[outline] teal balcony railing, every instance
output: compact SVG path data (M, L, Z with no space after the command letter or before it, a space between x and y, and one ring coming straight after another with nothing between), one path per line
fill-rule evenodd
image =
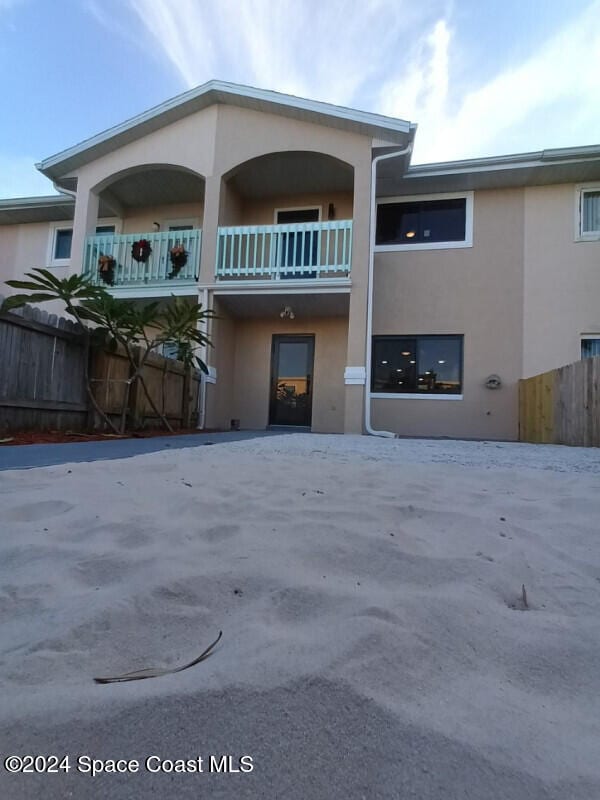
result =
M258 226L219 227L218 232L216 266L216 276L217 280L254 279L318 279L349 276L351 270L352 220Z
M200 265L201 241L201 229L145 233L105 234L90 236L85 239L83 266L83 274L99 285L109 284L116 288L190 284L197 283ZM151 251L146 260L137 260L132 253L135 243L145 239L149 243ZM177 246L183 246L186 256L173 261L170 250ZM108 268L101 269L101 259L105 255L115 260ZM109 278L112 283L104 279Z

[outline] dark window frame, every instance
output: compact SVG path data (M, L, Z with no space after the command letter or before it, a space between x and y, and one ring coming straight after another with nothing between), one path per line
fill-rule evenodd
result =
M464 247L471 247L473 242L473 212L474 196L472 191L457 193L407 196L390 198L380 198L377 202L377 212L375 238L375 249L383 251L400 249L440 249ZM426 215L440 209L445 204L451 206L462 203L462 228L459 235L435 236L435 217L428 223L434 227L433 236L425 236L425 230L431 230L430 226L425 228ZM388 217L393 207L400 209L393 237L388 230L386 235L384 217L385 211L379 216L382 209L387 210ZM402 207L406 214L413 212L413 223L409 227L415 230L415 235L409 238L405 235L407 231L403 231L401 212ZM391 224L388 218L388 227ZM450 212L456 213L456 209Z
M371 352L371 365L370 390L372 394L397 395L410 395L416 397L462 397L464 390L464 334L428 334L406 335L377 335L372 337ZM453 341L459 344L459 383L457 391L423 391L418 389L418 380L421 375L419 367L419 344L423 341ZM377 358L377 346L379 342L394 343L407 347L414 344L415 350L415 356L414 375L412 381L412 386L404 387L400 390L396 389L387 389L375 386L376 380Z
M53 262L66 262L70 260L72 250L73 230L73 226L55 226L53 233L52 251L51 260ZM59 243L62 235L66 234L70 234L69 243L69 251L68 255L58 255Z

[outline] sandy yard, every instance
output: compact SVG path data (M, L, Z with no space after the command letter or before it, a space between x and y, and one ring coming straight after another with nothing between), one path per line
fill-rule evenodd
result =
M589 800L600 797L600 450L511 444L417 441L297 434L106 461L0 473L0 750L3 755L69 755L69 772L11 775L0 767L0 796L8 798L284 798L288 800L354 800L380 798L504 800ZM177 674L136 682L97 686L92 678L149 667L172 667L195 658L221 631L224 636L207 661ZM139 761L138 771L90 776L84 757ZM242 756L251 757L253 770L219 774L209 756L226 756L237 770ZM185 773L170 771L181 760ZM523 583L529 608L522 607Z

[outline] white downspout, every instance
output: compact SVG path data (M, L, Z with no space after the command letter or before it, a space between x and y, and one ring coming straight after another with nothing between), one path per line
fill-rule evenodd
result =
M57 182L53 182L53 188L60 194L66 194L72 197L76 200L77 194L76 190L69 190L69 189L57 186Z
M378 431L373 429L371 423L371 380L372 358L372 317L373 295L374 251L375 245L377 216L376 211L376 189L377 167L380 161L403 156L411 153L413 145L412 141L407 147L401 150L375 157L372 162L371 173L370 223L368 284L367 292L366 356L365 397L364 407L365 411L364 423L367 434L375 436L390 438L397 438L397 434L389 431Z
M198 396L198 416L197 429L201 430L205 428L206 412L206 395L207 387L206 376L202 373ZM208 288L203 288L202 302L203 308L206 312L208 301ZM207 361L208 357L208 345L203 345L201 352L201 358L208 367ZM208 320L206 326L206 333L208 336Z

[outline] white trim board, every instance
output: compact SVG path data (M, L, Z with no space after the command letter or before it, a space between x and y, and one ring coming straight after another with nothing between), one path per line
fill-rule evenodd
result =
M464 394L457 395L447 394L436 394L432 393L428 394L404 393L375 393L371 392L369 396L373 399L406 399L422 401L425 400L464 400Z

